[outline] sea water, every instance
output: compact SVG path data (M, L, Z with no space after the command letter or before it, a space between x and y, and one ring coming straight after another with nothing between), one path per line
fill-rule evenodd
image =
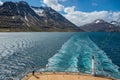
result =
M33 32L25 33L21 32L23 33L0 33L0 79L6 80L10 80L14 79L18 80L22 77L27 73L32 71L33 67L37 71L53 71L72 72L79 72L84 73L91 74L91 60L92 56L95 56L95 71L96 75L106 76L106 75L111 77L120 78L119 70L120 64L120 58L119 60L120 54L120 33L109 33L105 32L83 33L76 33L70 32L72 33L64 32L39 32L37 33Z

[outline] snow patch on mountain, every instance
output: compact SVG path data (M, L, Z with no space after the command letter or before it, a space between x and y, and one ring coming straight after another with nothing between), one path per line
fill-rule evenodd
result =
M96 23L96 24L100 23L104 23L105 21L101 19L98 19L96 20L92 23Z
M26 16L25 14L25 19L28 23L29 21Z
M100 23L100 20L98 20L94 23Z
M44 11L43 9L39 9L31 8L40 16L45 16Z
M112 24L116 26L120 26L120 22L115 21L111 21L111 25Z

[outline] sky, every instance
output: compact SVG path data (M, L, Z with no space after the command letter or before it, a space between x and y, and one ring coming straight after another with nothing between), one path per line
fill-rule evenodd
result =
M90 23L97 19L102 19L109 22L112 21L117 21L120 16L120 0L23 0L27 2L32 6L48 6L54 9L65 17L70 21L77 25L78 26L80 26L85 24ZM0 3L1 5L2 3L1 1L5 2L6 1L12 1L17 2L21 0L1 0Z

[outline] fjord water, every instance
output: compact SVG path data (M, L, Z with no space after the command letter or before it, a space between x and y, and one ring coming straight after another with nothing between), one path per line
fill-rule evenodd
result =
M5 80L11 80L14 78L15 80L19 80L26 72L31 72L33 68L31 67L35 65L36 70L49 71L65 71L74 72L91 73L91 56L94 55L95 57L95 64L96 74L103 75L109 75L113 77L119 78L119 74L120 60L119 61L120 53L120 33L75 33L61 32L63 33L57 32L43 32L37 33L32 32L28 33L0 33L0 79ZM47 69L44 67L48 67Z

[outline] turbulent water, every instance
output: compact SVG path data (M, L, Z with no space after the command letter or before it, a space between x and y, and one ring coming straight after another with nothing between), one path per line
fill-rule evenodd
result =
M95 70L97 75L108 75L112 77L119 78L120 78L119 68L120 66L120 59L119 61L120 53L120 33L58 33L53 32L51 33L0 33L0 80L10 80L14 79L19 80L25 73L30 72L31 72L33 66L39 71L58 71L77 72L86 73L90 74L91 72L91 57L95 55Z

